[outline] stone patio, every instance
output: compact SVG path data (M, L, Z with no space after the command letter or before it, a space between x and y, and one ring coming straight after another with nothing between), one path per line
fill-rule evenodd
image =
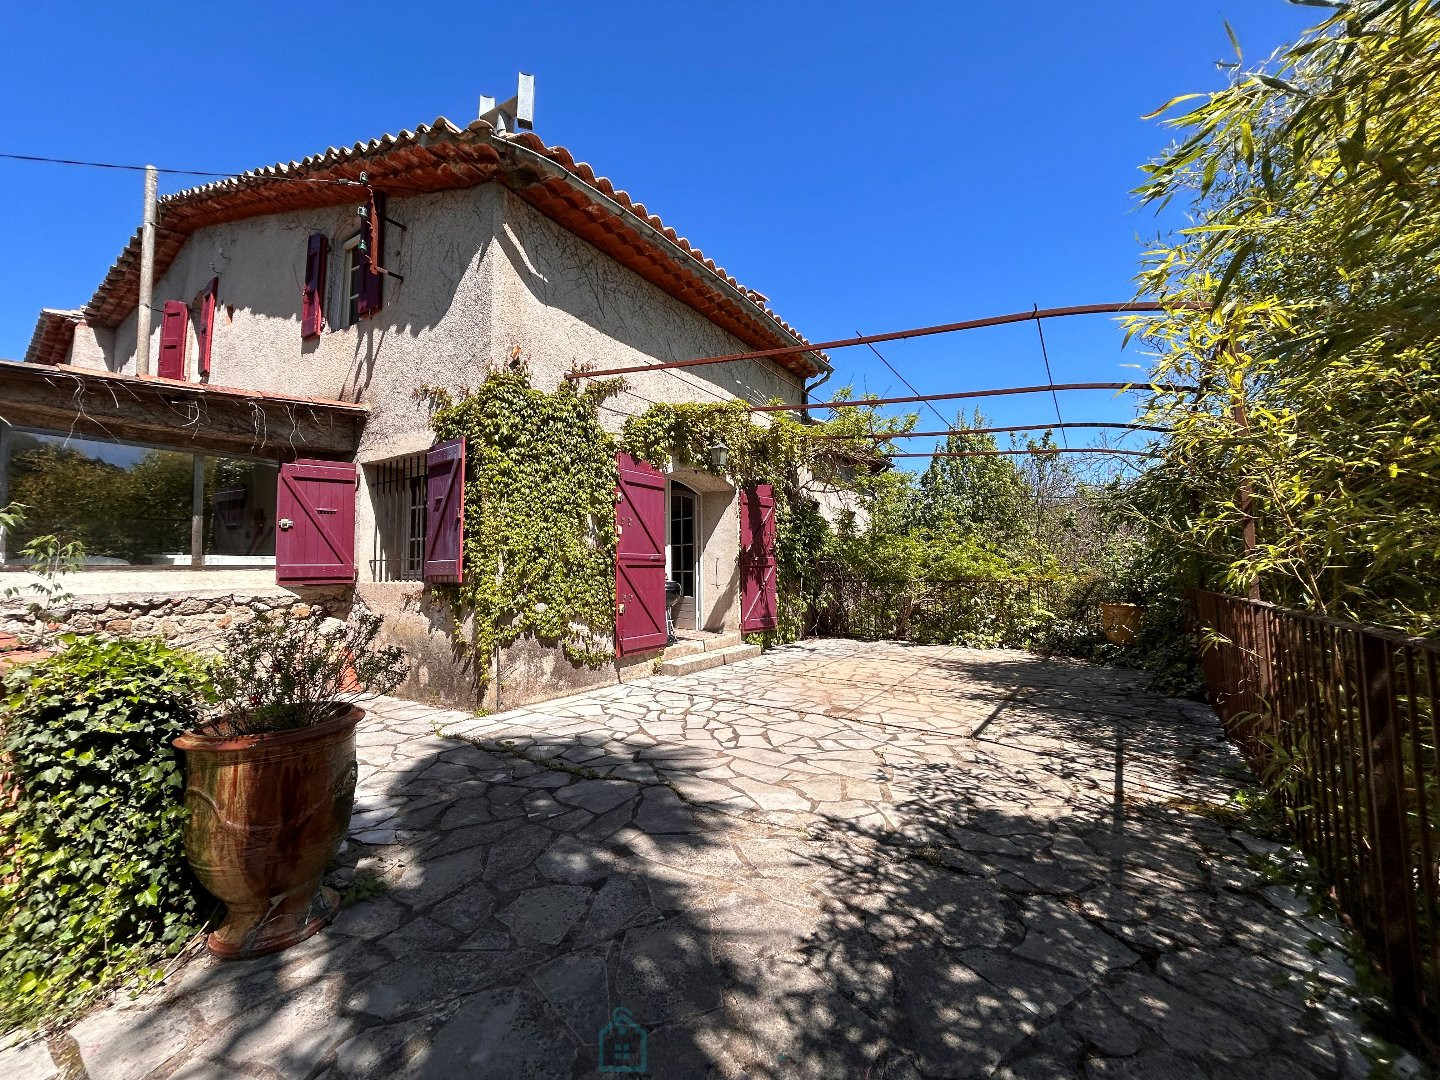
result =
M337 879L353 896L329 930L281 956L241 964L194 959L161 987L95 1012L59 1041L0 1053L0 1076L60 1076L55 1059L81 1060L90 1080L157 1078L585 1077L600 1074L598 1033L621 1006L648 1032L648 1075L656 1077L1307 1077L1367 1075L1338 931L1255 868L1276 846L1236 831L1222 807L1247 776L1207 708L1145 694L1138 675L1008 652L819 641L773 650L761 658L677 679L652 678L493 717L479 718L378 698L359 734L360 780L356 813Z

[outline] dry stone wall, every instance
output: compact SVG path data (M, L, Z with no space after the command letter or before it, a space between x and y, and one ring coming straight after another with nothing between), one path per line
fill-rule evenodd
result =
M105 637L159 636L176 645L213 653L226 629L254 618L257 614L275 612L305 618L319 611L330 617L348 619L352 605L348 589L318 589L299 594L289 592L261 595L226 592L136 596L83 597L74 599L37 618L17 603L0 607L0 631L27 637L41 632L98 634Z

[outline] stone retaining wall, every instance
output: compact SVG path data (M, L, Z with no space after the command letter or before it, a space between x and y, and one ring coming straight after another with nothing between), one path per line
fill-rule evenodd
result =
M38 620L15 603L0 608L0 631L29 637L40 631L51 633L93 633L109 637L134 636L159 636L176 645L214 652L224 631L263 612L281 612L304 618L318 608L333 617L344 619L350 615L351 601L348 588L306 590L303 595L284 590L262 595L231 593L91 597L75 598Z

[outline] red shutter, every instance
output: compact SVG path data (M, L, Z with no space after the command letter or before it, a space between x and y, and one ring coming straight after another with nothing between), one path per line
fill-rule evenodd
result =
M616 509L617 550L616 555L616 654L623 656L663 648L668 640L665 606L665 569L664 548L666 509L664 477L649 464L622 453L616 456L619 469Z
M279 584L330 584L355 580L355 506L356 464L302 459L280 466L277 503L276 578Z
M186 334L189 321L189 308L184 302L170 300L164 302L161 326L160 345L157 373L160 377L181 380L185 379L185 350Z
M458 582L462 580L464 520L465 440L459 439L435 445L427 453L427 489L424 578L428 582Z
M218 276L211 280L202 295L199 319L196 332L197 344L197 373L202 376L208 376L210 372L210 361L218 288Z
M777 567L775 551L775 503L772 486L763 484L743 491L741 496L740 565L742 583L741 598L741 629L745 632L771 630L777 626Z
M381 309L383 296L383 275L376 270L384 266L384 220L386 209L386 198L384 192L372 192L368 205L365 239L368 256L363 265L359 292L357 298L357 315L361 317L371 315Z
M324 293L327 273L328 251L328 239L323 233L314 233L309 238L307 248L304 290L302 304L302 339L317 337L322 333L324 321Z

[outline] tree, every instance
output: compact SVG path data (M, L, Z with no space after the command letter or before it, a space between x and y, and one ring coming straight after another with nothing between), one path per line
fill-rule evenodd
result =
M1218 93L1177 98L1160 112L1191 102L1169 121L1182 139L1152 165L1140 195L1147 204L1187 204L1192 222L1148 251L1140 286L1168 303L1166 317L1134 323L1157 351L1154 379L1199 385L1198 394L1158 394L1154 414L1173 429L1160 465L1145 478L1146 496L1169 535L1219 584L1240 592L1257 582L1267 598L1420 633L1440 626L1440 514L1436 514L1440 402L1440 6L1431 0L1354 0L1265 64ZM1242 538L1253 517L1256 543L1249 549Z

